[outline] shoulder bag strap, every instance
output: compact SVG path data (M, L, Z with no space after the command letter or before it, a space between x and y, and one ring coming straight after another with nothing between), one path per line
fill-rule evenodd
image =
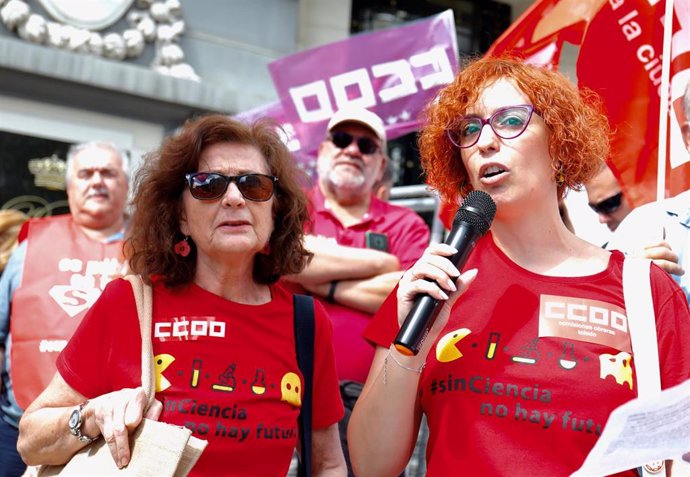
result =
M661 389L660 378L660 370L655 316L652 299L650 279L650 260L637 258L626 258L623 267L623 289L630 336L634 357L638 397L643 398L653 396L659 393Z
M311 448L312 426L312 402L314 347L315 336L314 307L313 297L304 295L297 294L293 295L294 312L294 331L298 365L304 377L302 405L300 414L298 419L301 450L301 458L298 473L298 477L306 477L311 475Z
M140 327L142 351L141 368L141 379L143 389L147 398L146 410L151 404L155 396L154 378L153 369L153 359L151 338L152 306L152 291L150 285L145 284L140 275L128 275L124 278L131 284L136 304Z
M650 260L646 259L628 257L624 260L623 269L623 288L628 326L634 357L638 398L653 397L661 392L657 331L651 291L650 274ZM665 475L665 466L664 461L649 463L638 468L638 472L641 477L652 477L656 475Z

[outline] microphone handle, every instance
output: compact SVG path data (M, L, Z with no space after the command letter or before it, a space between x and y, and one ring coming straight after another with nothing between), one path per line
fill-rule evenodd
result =
M438 300L425 293L418 295L411 309L401 327L394 341L395 348L401 353L408 356L417 355L422 344L442 307L444 300ZM454 247L458 252L447 258L460 270L464 266L480 235L475 228L466 222L461 222L448 239L446 243Z

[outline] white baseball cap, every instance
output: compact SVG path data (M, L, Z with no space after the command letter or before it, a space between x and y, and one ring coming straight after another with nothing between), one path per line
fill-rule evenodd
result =
M385 156L387 150L386 135L384 124L381 118L376 114L366 109L358 107L347 106L337 111L331 118L327 127L328 132L338 125L347 122L352 122L361 124L374 132L381 142L381 150Z

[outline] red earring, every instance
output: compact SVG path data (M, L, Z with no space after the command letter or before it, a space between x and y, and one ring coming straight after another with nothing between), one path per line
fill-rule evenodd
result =
M191 251L191 247L189 244L189 236L185 236L185 237L174 245L174 253L175 253L183 257L187 257Z

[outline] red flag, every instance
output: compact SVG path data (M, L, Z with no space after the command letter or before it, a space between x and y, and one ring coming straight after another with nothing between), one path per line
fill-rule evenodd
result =
M611 162L627 198L636 206L656 199L659 140L659 118L661 97L663 38L663 4L641 0L627 2L608 2L590 23L577 61L577 75L580 86L586 86L599 93L603 100L614 132L612 140ZM680 137L680 125L686 120L682 114L680 84L683 79L686 83L690 74L687 52L679 52L672 52L672 95L673 107L670 118L666 184L666 194L671 196L690 188L690 168L688 154ZM676 38L681 29L676 15L673 28Z
M593 1L551 0L538 0L533 3L490 47L486 55L495 56L510 54L523 58L530 64L542 65L557 68L559 63L562 45L565 40L576 45L580 43L587 23L601 4L600 0Z
M666 181L667 196L674 196L683 191L690 189L690 65L690 1L684 0L675 0L674 5L674 13L671 46L671 64L670 79L671 91L670 96L672 108L669 115L669 134Z

